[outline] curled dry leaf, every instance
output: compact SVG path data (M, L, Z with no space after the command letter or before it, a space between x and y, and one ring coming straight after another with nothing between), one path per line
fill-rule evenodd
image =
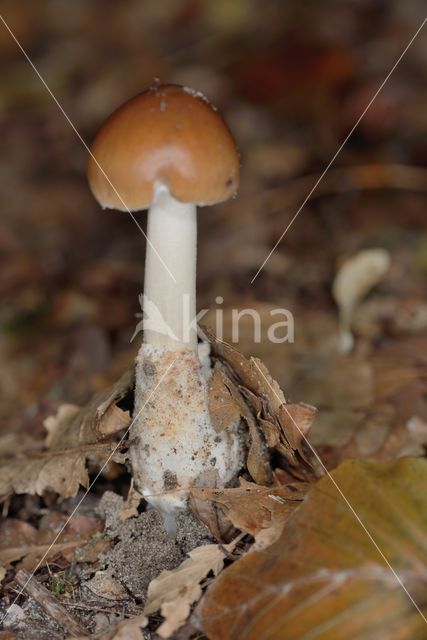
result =
M209 408L212 421L216 429L220 431L227 426L241 417L247 426L250 440L246 462L248 470L255 481L260 484L270 484L272 477L268 451L264 437L258 426L254 415L237 386L230 376L225 365L221 361L217 360L214 365L213 373L209 387Z
M183 625L189 615L191 606L198 601L202 593L201 583L211 571L216 576L222 570L226 551L217 545L212 544L198 547L189 552L189 557L178 567L171 571L164 571L150 583L148 588L147 601L144 611L145 616L160 610L165 619L157 630L157 634L164 638L168 638ZM226 546L225 550L230 552L234 549L235 541Z
M354 312L358 304L369 292L372 288L380 282L390 267L390 255L385 249L368 249L359 252L344 263L339 270L333 283L332 292L339 309L342 352L349 352L353 345L353 337L351 331L351 325Z
M49 417L45 422L48 433L46 441L48 451L20 453L15 457L8 456L0 460L0 498L15 493L25 493L41 495L45 489L49 488L64 497L72 497L76 495L80 486L87 487L89 481L86 463L88 457L98 460L105 460L114 448L111 437L115 433L127 427L130 421L129 413L120 409L116 404L131 390L133 383L133 369L123 375L117 383L95 395L85 407L79 408L73 405L64 405L60 407L56 416Z
M121 410L116 404L125 397L133 387L134 373L133 368L124 373L118 381L106 389L94 395L87 405L79 409L73 405L66 405L59 408L57 416L47 418L45 425L48 431L46 443L50 449L64 449L82 444L92 444L98 442L128 426L130 422L129 412Z
M273 543L279 538L287 519L296 507L300 505L310 485L303 483L297 483L267 487L261 486L248 482L241 478L241 486L237 488L223 489L195 488L191 489L191 495L201 502L211 503L219 508L223 516L236 528L255 537L255 548L261 548Z
M427 589L426 566L427 540L427 460L407 458L392 463L348 461L312 487L305 500L288 521L279 540L267 549L246 555L224 571L208 590L195 614L200 626L211 640L300 640L306 638L330 639L363 638L411 640L425 636L425 621L402 588L402 583L423 614L427 616ZM348 504L338 491L337 485L346 497ZM355 512L363 523L365 530L356 519ZM373 544L366 531L371 535L377 546Z
M284 459L287 467L297 479L312 480L322 474L305 441L305 437L308 432L316 414L316 409L308 404L287 404L283 392L261 361L255 358L248 359L228 344L215 338L209 331L205 329L210 341L213 356L216 360L215 367L216 371L214 383L215 395L210 407L221 407L220 416L232 405L231 411L236 412L238 407L242 417L248 424L251 442L247 462L248 470L257 484L267 484L272 481L268 463L268 449L277 451Z

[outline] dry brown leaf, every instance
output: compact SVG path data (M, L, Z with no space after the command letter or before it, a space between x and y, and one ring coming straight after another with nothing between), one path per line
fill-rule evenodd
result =
M47 552L46 561L61 556L70 561L74 556L75 551L88 543L94 534L102 530L104 525L98 519L82 515L75 515L66 526L58 542L56 542L51 546L56 537L58 532L67 520L67 515L53 512L41 520L39 529L35 529L30 524L20 520L9 518L0 525L0 565L6 568L11 568L13 562L20 561L18 567L32 571Z
M302 504L288 521L279 540L267 549L248 554L226 569L211 585L196 611L200 626L211 640L300 640L304 638L332 639L363 638L412 640L425 637L425 622L390 569L390 564L423 614L427 615L427 580L425 571L427 542L427 460L406 458L391 464L368 461L347 461L332 473L332 478L326 476L313 486ZM367 529L362 527L337 489L337 484ZM367 535L366 529L381 549L383 557Z
M40 439L33 436L33 435L26 432L24 438L22 433L17 431L6 433L0 436L0 460L6 459L10 456L15 456L19 453L20 454L30 451L34 452L43 449L43 444Z
M165 619L157 630L157 634L164 638L168 638L184 624L189 615L192 606L200 597L202 593L200 583L211 571L216 576L222 570L225 557L224 550L217 545L206 545L195 548L189 553L189 557L178 567L171 571L164 571L150 583L148 588L147 601L144 611L145 616L160 610ZM226 551L231 551L236 546L234 542L226 547Z
M88 476L85 463L87 452L85 448L80 447L76 450L60 451L39 453L13 459L9 457L7 461L1 461L0 472L0 496L6 496L15 493L25 493L41 495L47 487L65 497L71 497L75 495L81 486L88 487Z
M50 449L65 449L69 447L75 447L81 444L93 444L127 427L130 422L129 412L120 409L116 404L132 389L134 380L134 369L132 368L123 374L118 381L106 389L94 395L87 405L79 409L72 405L61 406L56 416L48 417L45 424L48 430L47 445Z
M251 419L247 420L252 441L256 445L250 448L248 459L248 468L253 478L259 483L269 483L254 476L252 470L256 475L259 462L266 458L261 449L267 445L277 450L283 457L298 479L307 480L320 476L321 472L304 440L316 413L314 407L302 404L294 405L287 404L284 394L261 361L255 358L248 359L228 344L217 339L208 329L203 329L209 338L213 356L225 365L225 371L230 383L226 382L229 387L233 384L244 401L245 411L250 413L255 423L255 430ZM241 414L245 419L244 412L241 408ZM251 461L251 453L256 454Z
M61 429L61 425L72 420L80 410L79 406L71 404L64 404L59 406L57 413L46 418L43 423L47 433L45 441L46 446L50 447L53 442L57 439L57 432Z
M189 507L200 521L206 525L216 540L223 542L229 542L237 535L237 531L230 521L225 515L223 511L215 502L199 497L192 491L189 492Z
M226 428L231 422L242 418L248 427L250 440L246 463L249 472L257 484L270 484L272 478L268 452L264 438L258 426L254 416L237 386L230 376L227 368L223 363L217 360L214 365L213 380L209 390L209 406L211 418L219 429Z
M214 366L213 373L209 383L208 391L209 405L209 411L212 423L216 431L220 433L230 425L240 420L240 407L232 393L228 381L224 368L217 362Z
M86 464L88 456L97 460L105 460L115 448L111 440L112 435L128 426L130 419L129 412L122 410L115 404L128 393L133 384L133 370L129 370L115 384L94 396L85 407L79 408L73 405L62 405L59 409L57 415L47 418L45 423L48 433L46 440L49 451L23 453L14 457L9 455L0 461L0 498L15 493L25 493L41 495L48 488L65 497L74 497L81 486L87 487L89 480Z
M241 486L237 488L223 489L193 488L190 493L199 500L217 505L227 519L231 522L234 527L255 537L256 547L260 548L272 543L280 536L285 522L294 509L300 505L310 485L303 483L265 487L248 482L241 478Z
M64 497L72 497L76 495L80 486L87 487L89 480L86 465L86 457L92 457L98 460L106 459L114 449L114 443L105 444L83 445L63 451L52 451L30 454L14 459L0 460L0 497L4 497L14 493L24 493L42 495L45 489L51 489Z

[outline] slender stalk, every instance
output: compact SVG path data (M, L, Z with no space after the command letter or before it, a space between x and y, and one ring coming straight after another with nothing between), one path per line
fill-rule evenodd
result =
M188 326L196 314L196 268L197 246L197 221L195 205L182 203L174 199L165 187L159 187L148 213L147 235L149 240L146 251L144 292L145 296L144 307L145 316L144 331L144 344L174 350L181 346L185 346L190 349L197 350L197 330ZM159 254L168 267L170 274L158 258Z

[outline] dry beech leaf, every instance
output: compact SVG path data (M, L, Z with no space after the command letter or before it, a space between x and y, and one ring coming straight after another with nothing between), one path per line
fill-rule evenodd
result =
M209 410L212 423L216 431L220 433L230 425L239 420L241 412L239 405L232 393L224 370L219 363L215 363L212 376L209 382L208 395L209 393Z
M211 571L216 576L222 570L225 557L224 550L217 545L212 544L198 547L189 552L190 557L174 570L168 571L162 571L160 575L151 582L148 588L147 601L144 611L145 616L160 610L165 619L156 632L161 638L168 638L184 624L189 615L192 604L199 600L202 593L200 583ZM230 552L234 549L235 543L233 542L224 548Z
M212 421L216 428L220 431L241 417L248 427L250 442L246 462L248 470L254 480L259 484L270 484L272 479L268 450L264 438L253 414L235 383L231 378L225 365L217 360L214 365L214 369L209 390L209 408Z
M45 489L49 488L64 497L74 497L81 486L88 487L89 480L86 465L86 457L93 457L97 459L105 459L114 449L114 444L82 445L62 451L52 451L30 454L14 459L0 460L0 498L5 497L13 493L24 493L42 495Z
M71 497L77 494L80 486L88 487L88 476L85 462L87 451L79 448L75 450L56 452L39 453L1 462L0 471L0 496L5 496L15 493L25 493L41 495L47 487L65 497Z
M126 396L133 387L134 379L134 372L133 368L124 373L118 381L106 389L94 395L88 404L78 410L72 405L66 405L59 408L57 416L48 417L45 424L48 430L47 445L50 449L64 449L82 444L93 444L118 431L127 427L130 422L129 412L123 411L115 405Z
M215 502L205 498L203 493L200 498L192 489L189 494L189 507L200 521L206 525L216 540L223 542L229 542L236 537L238 532L226 516L221 508Z
M195 488L191 489L191 495L201 501L212 503L218 506L224 515L234 527L255 537L255 548L265 547L277 540L281 533L285 522L296 507L300 505L310 485L303 483L297 483L286 485L277 485L269 487L259 486L253 483L248 482L241 478L241 486L237 488L223 489Z
M48 433L46 440L49 451L20 453L15 457L8 456L0 460L0 498L15 493L25 493L41 495L48 488L65 497L74 497L81 486L87 487L89 480L86 464L88 456L97 460L105 460L115 448L110 436L128 426L130 419L129 413L122 410L115 404L128 393L133 384L133 369L123 375L117 383L95 395L85 407L79 408L73 405L62 405L59 409L57 415L49 417L45 422Z
M311 638L318 640L344 640L348 638L412 640L425 637L425 622L356 518L330 478L326 476L312 487L305 500L288 521L279 540L267 549L248 554L225 570L209 588L195 614L201 629L213 640L299 640ZM347 461L332 473L333 478L423 613L427 616L427 588L426 565L427 539L427 461L415 458L405 458L392 463Z
M305 442L304 437L308 432L316 414L316 408L305 404L288 404L282 391L261 361L255 358L248 359L228 344L217 339L206 327L204 331L210 340L212 354L224 367L223 381L229 387L234 386L239 396L243 398L244 412L241 407L241 415L248 422L252 443L248 457L248 469L255 481L260 484L268 484L265 469L262 478L255 476L258 465L266 460L265 448L268 447L279 452L297 479L311 480L322 475L322 471L317 464ZM245 416L244 411L252 417L248 420Z
M343 352L347 352L351 350L354 341L351 331L351 326L353 315L358 304L383 278L390 266L390 255L385 249L367 249L360 252L348 259L340 268L333 282L332 293L339 309L341 337L341 344Z

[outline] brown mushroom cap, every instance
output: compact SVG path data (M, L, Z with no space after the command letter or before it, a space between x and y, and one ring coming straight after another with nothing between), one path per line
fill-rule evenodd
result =
M179 201L201 205L217 203L228 199L237 191L239 179L239 157L233 137L222 118L202 95L178 85L158 85L131 99L115 111L107 120L97 135L92 145L91 151L97 162L90 156L88 167L88 181L94 196L103 207L125 210L138 210L148 208L152 202L155 185L161 183L167 186L172 196Z

